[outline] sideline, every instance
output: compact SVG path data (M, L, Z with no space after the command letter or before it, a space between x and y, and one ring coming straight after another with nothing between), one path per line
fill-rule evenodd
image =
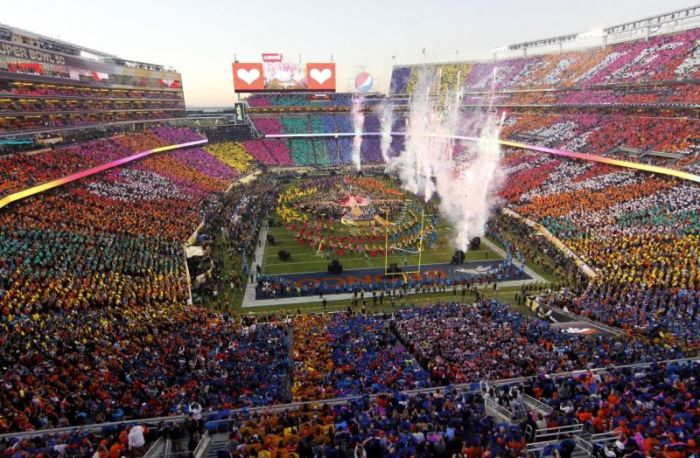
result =
M591 279L596 278L598 274L586 262L554 235L544 226L504 206L501 210L506 215L519 220L536 230L550 242L555 248L566 256L574 260L575 263L580 270Z
M530 276L533 281L529 282L549 283L549 281L547 280L532 269L528 267L526 263L522 263L522 267L524 267L524 270L527 275ZM490 240L486 237L482 237L481 242L487 245L494 251L500 255L503 259L507 259L507 255L504 250ZM521 264L514 260L513 259L513 264L517 266ZM501 282L505 287L507 282ZM524 284L529 284L527 283L521 283Z

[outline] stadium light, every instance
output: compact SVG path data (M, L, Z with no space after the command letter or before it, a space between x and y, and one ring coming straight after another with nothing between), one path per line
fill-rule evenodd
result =
M577 34L577 38L601 37L605 36L605 33L603 29L595 29L593 30Z
M507 46L501 46L492 49L492 52L497 52L509 50Z
M81 50L80 53L80 57L86 58L92 60L96 60L94 61L100 60L100 56L93 54L84 50Z

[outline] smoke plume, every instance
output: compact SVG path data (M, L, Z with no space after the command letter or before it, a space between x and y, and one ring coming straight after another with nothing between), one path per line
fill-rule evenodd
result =
M364 114L362 110L363 98L361 95L356 95L353 99L351 114L353 122L354 134L351 157L352 162L355 166L357 171L359 172L361 168L361 153L362 137L364 121Z
M460 109L462 95L460 89L448 94L438 94L439 74L425 72L419 78L410 101L405 146L405 150L397 157L391 158L387 170L397 172L404 189L412 193L423 196L426 202L436 195L440 198L439 212L453 227L455 248L467 251L470 240L485 233L485 226L491 212L501 175L499 168L501 150L498 141L502 121L491 110L472 114L462 113ZM478 137L476 142L454 140L455 135Z
M389 152L392 141L392 133L394 117L392 106L385 100L376 108L380 118L380 128L381 132L380 143L380 148L383 159L386 164L390 161Z

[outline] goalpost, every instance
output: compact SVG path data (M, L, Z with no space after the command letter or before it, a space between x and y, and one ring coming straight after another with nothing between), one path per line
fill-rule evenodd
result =
M391 273L388 272L389 260L389 228L391 224L389 218L389 214L388 209L385 213L386 217L385 232L385 247L384 254L385 252L384 273L386 275L396 275L417 274L421 273L422 254L424 250L424 236L425 238L424 230L425 210L423 207L421 214L421 218L420 237L418 243L417 252L418 256L417 269L412 271L393 272Z

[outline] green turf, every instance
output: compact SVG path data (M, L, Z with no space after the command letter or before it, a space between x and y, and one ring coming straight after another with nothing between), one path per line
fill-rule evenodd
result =
M528 257L525 258L525 264L535 272L546 280L551 283L559 283L562 279L555 274L557 267L556 262L547 254L539 250L536 245L531 245L536 252L535 259ZM506 230L506 237L513 242L518 237L510 231ZM489 238L489 240L501 248L505 249L503 245L497 239Z
M275 238L275 245L267 244L264 252L262 268L264 274L288 274L326 271L329 260L317 255L315 250L307 245L301 246L297 245L291 233L282 227L274 227L267 232ZM411 266L418 265L418 255L405 253L391 254L386 262L384 256L366 257L360 253L347 253L341 257L332 252L330 259L339 259L345 270L364 268L384 268L385 262ZM438 227L438 242L436 247L432 248L426 247L421 260L421 265L444 263L450 263L454 250L449 243L450 228L439 222ZM465 256L466 261L503 259L498 254L483 244L480 249L467 252ZM280 260L277 253L282 250L288 251L291 255L291 260L285 262Z
M274 227L267 232L275 238L275 245L266 244L261 268L265 274L287 274L317 272L326 272L329 259L316 255L316 247L298 246L293 238L293 234L283 227ZM217 301L207 301L207 305L222 311L233 313L267 313L285 311L317 312L323 309L318 297L309 297L309 302L303 305L295 304L276 306L241 308L243 291L232 291L224 281L218 285L219 297ZM454 250L451 243L451 229L441 218L437 224L438 242L434 248L426 247L421 260L422 266L440 263L450 263ZM385 264L385 256L367 257L360 253L348 253L341 257L332 252L330 259L338 259L343 265L344 269L383 268ZM240 272L240 259L230 259L224 242L217 237L212 250L212 257L219 260L223 266L223 275L225 279L231 272ZM554 261L547 255L538 251L538 260L527 259L525 264L551 282L558 284L561 280L553 273L555 266ZM523 313L530 313L525 307L517 305L515 295L521 291L519 287L498 288L494 293L490 287L483 290L485 297L493 297L510 304ZM419 304L441 300L455 300L452 291L441 293L411 295L403 299L403 305ZM465 261L492 260L503 258L483 243L480 249L467 251ZM410 266L418 264L418 254L399 253L390 256L386 263L396 263L402 267L406 264ZM350 300L328 301L327 311L344 310L350 305ZM369 297L367 309L373 311L391 311L392 308L388 300L381 306L373 306ZM338 224L334 225L335 233L349 234L353 229ZM288 251L291 255L291 260L286 262L280 260L278 254L280 250ZM296 181L284 185L285 189L295 185ZM473 301L473 297L468 295L466 301ZM384 246L383 237L380 246ZM461 300L459 293L456 300ZM490 240L498 245L498 241Z
M351 304L351 300L328 301L325 310L318 298L310 298L308 303L302 304L285 304L281 305L231 309L233 313L247 314L252 313L277 313L281 314L292 313L309 313L341 311L347 310ZM385 312L389 313L399 307L408 306L417 306L434 303L438 301L463 301L467 303L473 303L476 297L468 292L463 299L460 292L454 295L452 291L426 294L408 295L402 301L397 301L396 306L392 307L389 299L385 297L384 303L373 305L371 295L367 299L366 312ZM520 293L520 287L500 287L494 292L490 285L479 290L484 298L495 298L512 306L517 311L526 315L532 315L531 311L523 305L517 303L515 295ZM363 308L357 305L353 310L359 311Z

